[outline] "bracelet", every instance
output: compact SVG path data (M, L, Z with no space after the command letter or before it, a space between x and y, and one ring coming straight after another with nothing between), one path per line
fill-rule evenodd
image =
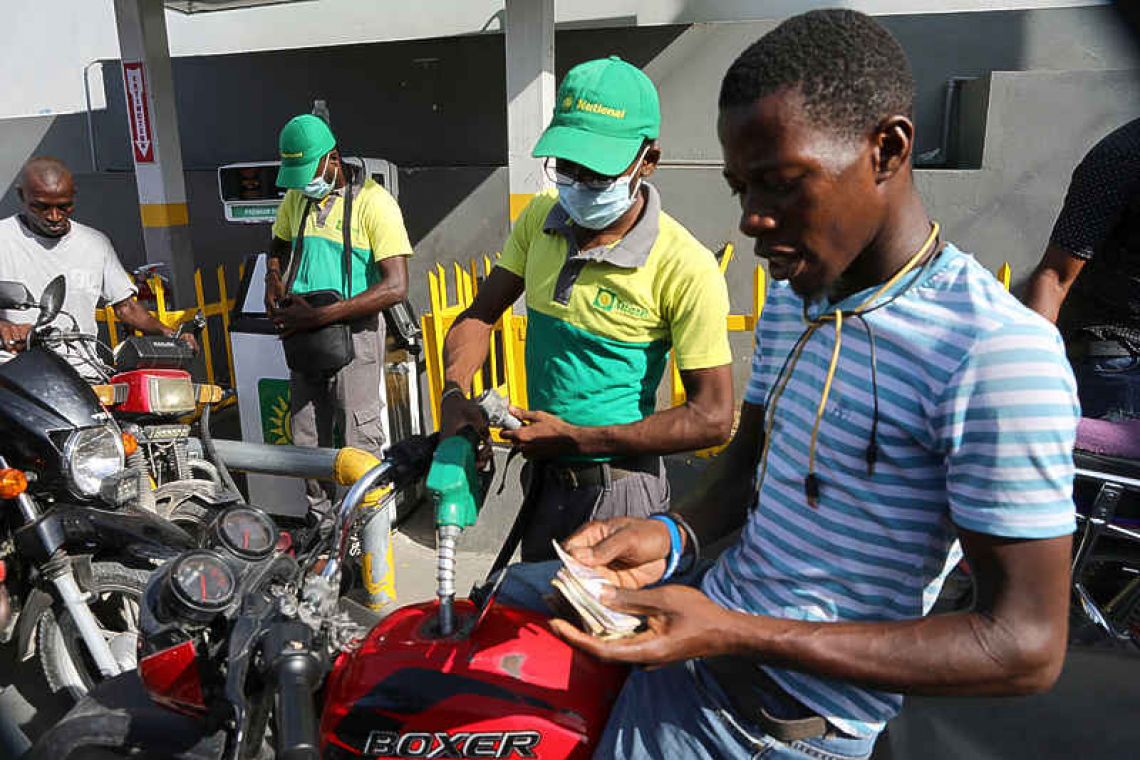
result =
M681 515L675 512L666 513L686 534L689 540L688 544L691 548L693 552L692 562L690 564L690 569L696 566L701 558L701 551L700 544L695 531Z
M659 582L664 581L671 577L675 571L680 561L683 550L680 531L677 524L670 515L655 514L649 517L651 519L656 520L666 525L669 531L670 539L670 551L667 560L667 566Z
M463 398L467 398L467 395L458 387L451 387L444 391L441 396L441 403L446 400L449 396L453 394L457 394L463 397Z

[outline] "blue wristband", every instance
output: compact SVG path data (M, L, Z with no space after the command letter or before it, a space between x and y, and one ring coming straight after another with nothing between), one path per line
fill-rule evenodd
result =
M680 562L683 550L681 536L679 528L674 520L670 516L658 514L659 515L652 515L650 519L658 520L666 525L668 529L670 537L670 551L667 560L667 566L659 582L667 580L672 576Z

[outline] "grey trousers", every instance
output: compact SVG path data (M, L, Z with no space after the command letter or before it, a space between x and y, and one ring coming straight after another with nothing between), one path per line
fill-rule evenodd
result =
M619 517L644 517L669 510L670 488L663 461L658 459L658 474L635 472L616 479L609 478L603 485L570 487L545 472L538 487L542 490L532 502L533 514L524 532L521 544L521 556L523 562L539 562L557 559L550 542L565 540L587 521ZM534 475L541 462L529 462L522 468L523 493L536 486Z
M381 457L385 439L381 422L384 410L379 393L383 370L385 327L384 319L377 319L374 323L353 330L354 360L334 374L327 376L308 376L292 370L290 377L292 439L295 445L328 447L351 446ZM386 567L390 518L386 510L367 521L361 535L362 557L368 557L372 576L383 576ZM335 484L307 479L306 492L309 509L323 515L327 513L335 497ZM369 606L382 606L386 601L369 592ZM366 587L371 588L379 583L380 578L365 578Z

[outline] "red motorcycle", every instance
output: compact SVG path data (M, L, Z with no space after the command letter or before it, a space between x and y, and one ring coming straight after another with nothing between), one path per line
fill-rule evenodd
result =
M244 505L223 510L199 547L167 563L150 580L143 604L138 675L128 674L95 691L41 738L30 757L50 758L123 756L244 759L272 756L285 758L418 757L589 758L628 671L574 649L553 634L543 616L496 602L494 585L486 585L468 599L454 599L454 542L459 530L474 520L475 506L489 479L476 473L473 441L458 435L438 446L435 437L407 439L392 448L381 463L359 478L338 505L331 530L318 532L311 544L284 553L275 545L276 527L267 515ZM338 606L342 565L352 525L384 485L400 489L419 480L432 463L428 487L437 503L439 600L402 608L367 631Z

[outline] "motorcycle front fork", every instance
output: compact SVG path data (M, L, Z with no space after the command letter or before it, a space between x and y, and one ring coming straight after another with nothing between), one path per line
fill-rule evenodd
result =
M121 669L111 650L110 646L88 604L90 596L80 591L67 554L61 550L44 569L46 575L56 588L82 639L93 659L101 675L106 679L121 674Z
M106 679L117 675L122 671L88 604L88 596L80 591L70 560L62 545L62 538L46 531L40 534L44 552L51 558L40 568L45 577L53 583L68 613L75 623L81 637L102 676ZM30 524L35 523L41 515L34 502L27 493L22 493L14 498L24 518Z

